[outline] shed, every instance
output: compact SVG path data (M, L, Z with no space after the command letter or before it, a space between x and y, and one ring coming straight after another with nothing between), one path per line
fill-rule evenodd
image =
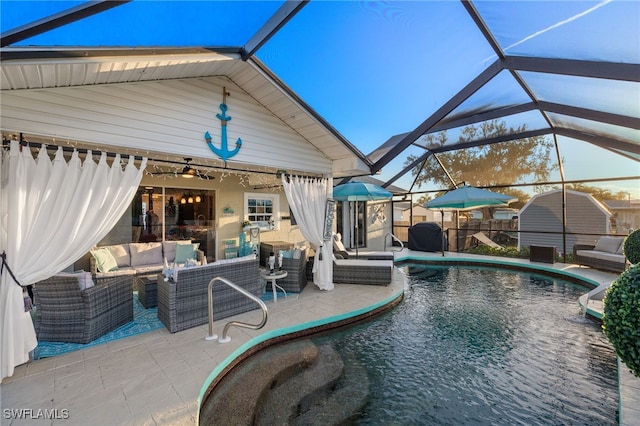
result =
M556 247L558 253L564 253L563 240L562 190L555 190L533 196L522 208L519 213L519 248L535 245ZM566 252L570 254L575 244L595 244L598 238L598 234L608 234L610 230L610 222L612 214L605 206L588 193L566 190ZM534 231L543 231L546 233L538 233ZM575 235L575 233L586 235Z

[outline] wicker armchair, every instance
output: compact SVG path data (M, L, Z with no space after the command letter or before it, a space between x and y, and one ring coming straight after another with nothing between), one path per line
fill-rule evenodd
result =
M55 276L36 283L33 288L36 309L34 323L36 333L38 340L59 342L88 343L128 322L133 321L133 299L132 276L124 276L113 277L96 279L95 286L80 291L78 278L66 276Z
M307 286L307 257L306 250L302 250L301 256L297 259L293 258L282 258L282 269L288 272L287 277L283 278L278 281L278 285L282 287L288 293L292 292L295 293L300 293Z

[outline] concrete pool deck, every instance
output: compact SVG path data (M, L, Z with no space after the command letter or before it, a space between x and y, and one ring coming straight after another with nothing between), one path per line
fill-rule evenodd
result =
M259 330L231 328L231 342L226 344L204 340L208 332L207 324L174 334L162 329L55 357L44 359L18 366L12 377L5 379L0 387L0 399L2 411L1 425L53 424L58 425L156 425L192 425L197 423L198 399L204 384L234 358L252 345L288 331L344 319L383 305L399 297L404 291L405 283L402 274L396 273L390 286L337 285L333 291L325 292L310 284L301 293L278 299L278 303L268 302L269 318L266 326ZM440 253L415 252L406 250L396 253L396 260L413 259L495 261L505 264L520 264L546 271L557 271L585 278L597 285L613 281L617 275L574 265L533 263L526 260L446 253L444 259ZM621 425L640 425L640 379L633 377L623 365L619 370L620 386ZM258 322L261 316L259 310L232 317L239 321ZM214 331L220 336L227 319L214 323Z

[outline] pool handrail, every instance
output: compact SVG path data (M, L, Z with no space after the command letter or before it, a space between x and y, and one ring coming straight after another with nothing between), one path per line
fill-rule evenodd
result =
M208 323L209 327L208 336L204 339L209 340L217 340L221 343L227 343L231 341L231 339L228 335L228 331L230 327L234 326L256 330L261 329L266 324L268 316L268 311L266 305L262 300L238 285L223 277L219 276L210 280L208 287ZM231 321L225 324L222 335L219 339L217 335L213 333L213 285L217 280L227 285L233 289L239 292L248 298L258 303L262 311L262 321L257 324L253 324L237 321Z

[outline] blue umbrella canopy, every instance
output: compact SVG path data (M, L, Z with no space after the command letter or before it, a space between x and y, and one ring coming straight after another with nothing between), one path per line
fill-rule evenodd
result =
M434 209L441 209L464 210L483 207L508 205L510 202L517 201L517 198L507 195L493 192L471 186L463 186L463 187L452 190L441 196L425 203L423 207Z
M333 194L333 198L338 201L369 201L389 199L392 198L392 193L389 191L377 185L363 182L348 182L334 187Z
M337 201L372 201L389 199L393 196L391 192L377 185L363 182L348 182L334 187L333 192L333 198ZM358 258L358 225L356 220L355 228L356 248L356 258Z

